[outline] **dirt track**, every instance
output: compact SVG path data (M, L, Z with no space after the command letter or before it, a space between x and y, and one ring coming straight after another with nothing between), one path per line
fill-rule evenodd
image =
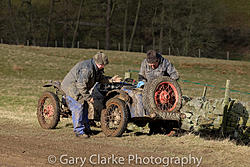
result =
M66 154L70 157L88 157L94 154L101 154L106 156L110 154L116 154L120 156L126 156L131 152L135 152L142 153L140 150L134 149L117 146L112 145L106 142L103 143L99 141L105 138L103 135L98 135L89 139L79 139L74 137L71 133L66 134L55 132L58 130L46 131L48 130L37 129L40 133L36 132L32 133L32 130L28 130L23 127L19 127L19 128L15 130L19 132L16 134L11 134L7 131L6 134L0 136L1 145L1 149L0 156L1 154L0 162L0 166L4 165L5 166L49 166L48 159L48 155L54 155L57 157L59 157ZM56 163L55 166L60 166L60 163ZM81 166L80 162L75 166ZM21 131L26 131L22 134L20 134ZM60 134L60 137L56 136Z
M60 156L65 155L64 164L66 158L68 159L71 157L85 157L89 159L93 155L92 163L102 163L107 164L112 166L112 162L97 161L97 155L107 158L111 156L128 158L129 155L134 155L138 154L138 156L145 157L153 156L156 157L162 155L152 150L141 150L140 148L130 147L126 146L127 142L133 142L140 141L139 137L123 137L129 139L127 141L122 138L106 138L102 133L95 136L89 139L83 139L75 138L72 133L62 133L59 129L53 130L31 129L27 129L24 127L19 127L14 130L18 133L16 134L12 134L6 131L7 126L2 126L5 130L1 130L0 140L1 142L0 162L0 166L50 166L48 159L49 155L53 155L56 156L57 162L52 165L59 166L64 165L57 161L59 161ZM79 160L78 162L74 162L75 166L81 166L81 162ZM92 166L90 162L86 161L85 166ZM131 166L124 161L124 166ZM112 140L116 140L116 143L112 142ZM37 130L39 132L33 132ZM98 166L103 165L99 164ZM124 143L125 145L121 144Z
M126 157L132 153L138 154L142 156L155 155L158 155L151 150L150 149L148 153L144 150L113 144L111 140L115 140L125 142L122 138L107 138L101 133L94 136L89 139L81 139L74 137L73 133L71 128L50 130L45 130L38 128L30 129L30 127L23 127L17 125L11 128L16 128L12 134L9 130L12 129L6 125L1 126L1 132L0 139L1 143L0 162L0 166L51 166L48 162L48 155L55 155L58 160L61 155L67 155L67 157L86 157L88 158L92 155L99 154L104 157L108 157L112 154L119 157ZM59 166L63 165L58 162L52 165ZM74 166L81 166L80 161ZM90 167L90 163L86 162L85 165ZM137 139L132 137L130 140L134 141ZM99 163L97 162L93 159L94 163Z
M202 161L200 166L222 166L246 166L250 163L246 158L250 156L249 147L235 146L234 144L227 141L210 141L201 139L198 136L188 135L181 137L168 137L161 135L148 136L145 134L138 136L130 136L127 134L120 138L106 138L103 133L99 133L89 139L79 139L73 136L72 128L59 126L59 128L54 130L43 130L37 125L33 126L27 125L20 125L11 123L9 127L6 123L2 123L0 131L0 141L1 145L0 154L0 166L56 166L69 166L63 163L71 164L69 163L75 164L72 166L81 166L82 164L79 158L76 163L76 157L87 158L83 166L92 166L96 163L94 166L117 166L116 162L123 164L122 166L140 166L143 164L148 164L146 166L164 166L164 164L158 165L150 163L146 161L140 165L140 161L138 158L137 164L135 160L128 161L130 156L137 156L142 158L158 157L186 157L190 156L200 158L202 155ZM49 155L54 155L56 158L56 163L51 165L48 161ZM106 160L113 156L117 157L114 162ZM198 162L197 160L195 165L193 160L191 166L197 166ZM118 157L123 157L124 161L118 161ZM100 161L98 162L97 156L99 153ZM175 164L175 158L171 164ZM182 166L178 162L176 166ZM50 157L53 161L55 157ZM92 161L90 161L91 155L92 157ZM191 165L183 165L187 167ZM165 158L165 165L167 162Z

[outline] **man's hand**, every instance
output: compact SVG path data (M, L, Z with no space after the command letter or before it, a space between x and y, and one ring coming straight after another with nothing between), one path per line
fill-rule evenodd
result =
M89 101L89 102L93 104L94 102L93 96Z
M122 80L122 78L117 75L114 76L108 81L113 82L121 82Z

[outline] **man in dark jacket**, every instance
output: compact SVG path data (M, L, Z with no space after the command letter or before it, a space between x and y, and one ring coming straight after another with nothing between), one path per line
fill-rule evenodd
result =
M168 76L172 79L174 80L178 80L179 78L178 72L177 72L175 68L170 62L170 61L162 57L160 54L153 50L149 50L147 53L147 58L142 61L141 66L139 74L139 81L147 82L156 78L160 76Z
M89 136L88 132L90 131L88 116L88 106L87 101L94 103L94 100L89 91L95 84L96 82L105 83L110 82L110 77L104 76L104 66L109 63L108 58L104 53L98 52L93 58L88 60L79 62L71 69L62 82L61 88L66 94L66 100L69 106L69 108L72 112L72 116L74 131L77 137L81 137L88 138ZM119 81L121 78L112 78L113 81Z

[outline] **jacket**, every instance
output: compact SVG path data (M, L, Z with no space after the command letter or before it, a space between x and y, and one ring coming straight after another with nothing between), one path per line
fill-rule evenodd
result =
M156 78L160 76L168 76L172 79L174 80L178 80L179 79L179 75L174 66L166 59L161 56L160 57L159 65L156 69L152 69L148 64L146 59L145 58L141 64L141 66L139 74L139 81L142 81L147 82Z
M104 70L99 70L95 63L94 59L90 59L88 60L79 62L70 70L63 80L61 86L62 90L66 93L66 95L70 96L76 100L78 101L81 100L87 101L91 99L91 95L90 95L89 91L95 84L97 82L105 83L109 81L107 77L102 74L104 74Z

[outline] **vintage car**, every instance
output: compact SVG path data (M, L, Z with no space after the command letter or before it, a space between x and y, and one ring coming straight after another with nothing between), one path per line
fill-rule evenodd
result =
M155 79L139 88L134 80L129 78L119 83L100 84L98 83L94 86L90 92L94 98L94 104L89 103L89 115L88 113L89 120L100 121L102 130L106 136L121 136L126 129L129 122L133 122L139 126L145 126L148 120L171 120L180 121L182 116L179 110L181 106L181 96L182 98L181 90L177 82L166 76L163 76ZM39 123L43 129L52 129L56 127L61 117L71 117L71 112L68 108L64 93L60 86L60 82L52 81L44 85L44 87L54 87L56 92L45 91L38 102L37 115Z

